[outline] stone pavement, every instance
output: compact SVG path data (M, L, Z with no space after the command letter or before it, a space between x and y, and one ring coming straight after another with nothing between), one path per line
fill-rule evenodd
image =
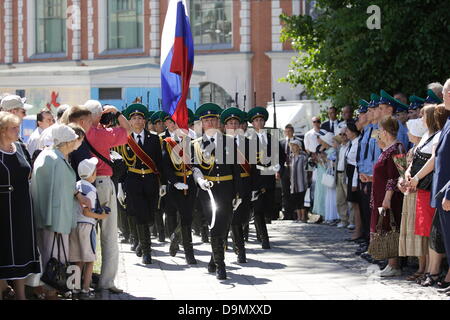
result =
M227 280L220 281L206 271L210 256L210 244L203 244L198 236L194 236L194 249L198 264L193 266L186 265L182 249L174 258L168 254L169 244L153 241L153 264L145 266L141 264L141 260L131 251L129 244L120 244L120 265L116 284L126 292L120 295L104 294L103 299L132 300L136 299L181 300L239 300L243 299L268 300L287 300L324 299L328 300L385 299L432 299L449 300L448 296L437 293L436 288L423 288L413 283L404 280L405 276L392 279L382 279L373 272L380 269L353 254L358 245L342 241L350 235L349 231L326 225L304 224L291 221L274 221L268 228L272 246L272 250L262 250L255 237L253 224L251 225L250 242L246 244L248 263L240 265L236 263L236 256L232 250L226 251Z

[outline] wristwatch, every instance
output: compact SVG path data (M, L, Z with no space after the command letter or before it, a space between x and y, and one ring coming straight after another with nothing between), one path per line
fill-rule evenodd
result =
M120 116L122 113L119 111L118 110L115 114L115 119L117 120Z

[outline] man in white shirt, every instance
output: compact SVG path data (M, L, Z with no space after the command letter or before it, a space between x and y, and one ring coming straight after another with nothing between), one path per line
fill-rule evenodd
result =
M34 152L38 149L39 139L43 131L49 127L54 124L55 121L53 116L51 112L46 110L44 110L37 114L37 127L31 135L28 141L27 146L28 151L33 158L33 156Z
M319 145L318 139L317 138L317 134L320 130L321 122L319 118L317 117L313 117L312 120L313 125L313 129L309 130L305 135L304 140L305 148L308 153L315 153L317 148Z

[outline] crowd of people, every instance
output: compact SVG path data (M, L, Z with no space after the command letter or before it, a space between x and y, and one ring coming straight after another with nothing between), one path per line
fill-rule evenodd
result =
M15 95L4 95L0 107L0 241L5 245L0 254L0 297L11 293L18 299L26 299L26 287L31 287L38 298L58 299L61 289L50 285L48 269L56 263L77 265L83 273L82 283L70 291L83 299L92 299L95 295L91 287L116 293L124 292L115 285L119 259L119 234L145 265L153 263L151 251L152 235L161 242L169 241L169 255L176 256L182 245L187 265L197 264L192 241L192 231L211 244L211 258L207 270L221 280L226 279L225 253L230 233L238 264L246 264L245 243L248 239L249 223L252 219L263 251L271 248L266 224L280 217L274 208L277 178L282 184L282 218L305 223L322 223L354 231L348 240L360 244L356 254L382 267L381 277L401 276L402 257L418 257L419 269L406 279L424 286L437 285L444 294L450 292L450 273L446 270L450 256L450 169L445 160L450 151L450 79L443 85L430 84L426 100L412 95L409 106L406 97L400 93L393 96L382 90L380 96L373 93L369 102L362 100L355 115L351 106L342 108L342 120L338 121L336 107L328 108L328 120L312 119L312 129L298 138L292 125L285 126L285 138L280 140L265 126L269 116L265 107L254 107L247 113L235 107L223 109L213 103L206 103L188 114L188 128L180 128L171 115L163 111L151 112L137 101L121 112L115 107L90 100L79 106L59 106L55 121L51 112L43 111L37 115L37 127L25 145L19 135L21 122L27 112L24 99ZM370 244L382 233L399 230L398 251L379 260L371 256ZM100 239L101 257L101 274L92 274L97 257L96 239Z
M304 135L304 150L308 159L303 174L308 175L309 196L311 204L309 222L316 222L353 230L352 236L346 240L360 244L355 254L368 261L381 267L380 277L401 276L403 267L408 261L407 257L417 257L418 270L405 278L423 286L437 286L442 293L450 294L450 272L447 267L450 260L450 230L448 226L450 196L448 160L450 149L448 142L450 126L450 79L443 85L434 82L428 86L426 99L411 95L409 106L405 94L399 93L392 96L382 89L380 95L372 94L370 101L360 100L356 119L352 118L352 109L349 105L342 109L342 120L338 121L335 106L328 109L328 120L322 123L319 117L312 118L312 129ZM378 236L398 231L398 250L380 259L370 245ZM306 222L304 214L298 218ZM285 203L293 202L286 199Z

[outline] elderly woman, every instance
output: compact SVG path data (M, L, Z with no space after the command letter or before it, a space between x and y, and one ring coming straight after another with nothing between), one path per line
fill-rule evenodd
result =
M335 176L335 171L337 157L336 152L337 141L334 138L334 133L327 132L323 135L319 135L319 140L326 156L326 172ZM337 210L336 191L336 187L335 185L331 187L324 186L325 192L325 223L330 225L334 224L339 219L339 215Z
M415 188L408 187L408 182L403 178L399 179L398 187L404 195L399 242L399 256L404 257L410 256L419 258L419 269L413 274L406 278L409 281L415 281L424 274L427 262L428 245L428 241L427 237L423 237L415 234L416 216L416 203L417 193ZM407 122L409 140L415 146L410 149L407 155L407 164L409 167L404 176L408 176L409 169L413 160L413 156L423 136L427 134L427 128L424 124L422 119L414 119Z
M400 174L394 161L394 157L398 155L404 155L406 152L404 146L396 138L398 133L399 127L398 121L391 116L386 116L379 122L379 135L380 144L384 146L383 151L374 166L373 175L373 183L371 199L371 223L370 230L372 234L376 232L377 225L380 218L379 207L388 210L381 227L386 232L391 230L390 221L390 215L393 215L398 230L401 222L401 216L403 197L402 193L398 190L397 185ZM401 275L401 271L398 265L398 257L391 257L387 266L381 271L380 276L385 277L397 276Z
M44 269L51 257L60 258L62 262L66 262L64 256L58 257L58 250L52 250L52 246L54 239L58 234L62 235L63 244L67 258L69 255L69 248L68 241L71 230L76 226L73 212L75 211L77 204L76 199L82 204L87 204L85 198L76 190L76 175L67 160L70 153L78 148L81 144L84 137L84 130L75 126L70 127L65 125L55 125L52 130L52 136L54 140L54 147L50 149L46 149L41 152L35 161L31 183L31 190L33 198L34 211L38 233L38 244L40 252L42 256L42 265ZM48 295L54 296L55 292L51 290Z
M308 218L306 212L304 204L304 200L307 188L308 188L306 167L307 165L307 155L302 149L300 140L295 139L290 142L291 153L290 170L290 191L293 207L296 211L297 215L297 222L307 222Z
M8 112L0 112L0 242L2 246L0 253L0 301L2 298L2 294L6 287L6 280L14 280L15 297L19 300L25 300L25 290L24 285L26 276L40 272L39 256L36 243L33 216L29 191L29 182L31 167L20 144L16 142L19 136L20 118Z

